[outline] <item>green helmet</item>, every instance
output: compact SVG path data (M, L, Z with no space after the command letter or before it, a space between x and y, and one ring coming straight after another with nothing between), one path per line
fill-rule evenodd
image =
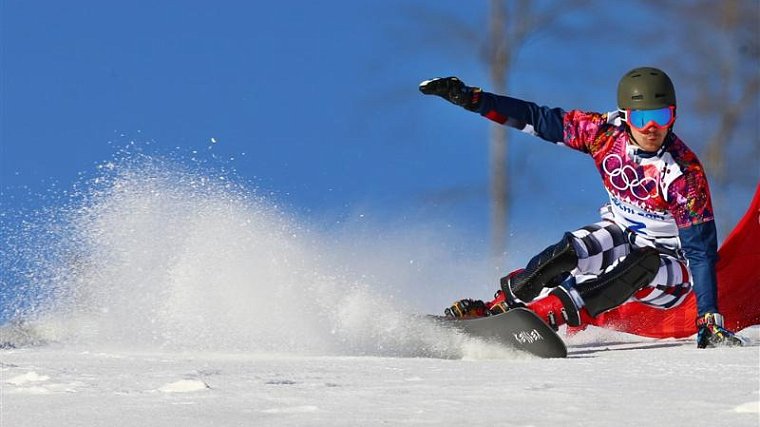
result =
M659 69L651 67L638 67L626 73L621 79L618 85L617 98L618 106L621 110L632 109L640 109L644 110L657 109L677 104L674 86L671 80L665 72Z

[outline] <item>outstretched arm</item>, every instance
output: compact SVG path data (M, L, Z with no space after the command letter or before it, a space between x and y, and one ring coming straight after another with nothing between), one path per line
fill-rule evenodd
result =
M482 92L479 110L480 114L498 123L513 127L524 132L532 134L550 142L559 143L564 141L563 119L566 112L560 108L551 108L515 98Z
M559 108L549 108L515 98L484 92L479 88L467 86L462 81L455 77L434 78L420 83L420 91L425 94L439 96L470 111L476 112L498 123L512 127L554 143L563 142L564 138L563 123L565 112Z
M446 77L423 81L418 88L423 94L439 96L470 111L477 112L486 117L501 124L515 128L553 143L557 143L585 153L594 153L608 138L601 138L610 126L618 126L616 114L611 115L574 110L567 112L560 108L551 108L515 98L484 92L479 88L467 86L456 77Z

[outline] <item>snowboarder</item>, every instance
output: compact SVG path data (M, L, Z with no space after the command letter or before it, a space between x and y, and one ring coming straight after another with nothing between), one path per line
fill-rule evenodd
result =
M698 348L720 345L741 345L742 341L724 327L718 308L715 266L717 255L717 236L706 175L697 157L673 131L677 108L675 88L666 73L656 68L640 66L624 74L619 83L617 94L618 110L604 114L546 107L515 98L493 94L468 86L456 77L436 78L422 82L419 88L423 94L436 95L496 122L591 155L611 201L601 209L601 221L564 234L560 240L531 259L525 268L514 271L501 279L501 287L492 301L461 299L445 310L447 316L467 318L499 314L514 307L527 306L556 329L559 325L582 326L591 318L631 300L662 309L678 306L694 288L698 304Z

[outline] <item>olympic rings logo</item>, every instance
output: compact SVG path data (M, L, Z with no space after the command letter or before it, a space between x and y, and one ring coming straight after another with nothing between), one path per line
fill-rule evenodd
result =
M633 166L623 164L622 156L615 154L609 154L602 162L602 168L609 178L610 185L616 189L622 191L630 190L630 193L639 200L644 201L659 195L659 190L656 179L652 177L639 178L637 170ZM655 190L653 194L649 193L652 188Z

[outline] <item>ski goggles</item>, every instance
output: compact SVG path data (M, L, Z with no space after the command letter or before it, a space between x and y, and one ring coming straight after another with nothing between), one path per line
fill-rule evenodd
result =
M651 110L625 110L626 122L633 128L639 131L644 131L653 126L660 128L668 128L675 122L675 106L669 106L663 108Z

